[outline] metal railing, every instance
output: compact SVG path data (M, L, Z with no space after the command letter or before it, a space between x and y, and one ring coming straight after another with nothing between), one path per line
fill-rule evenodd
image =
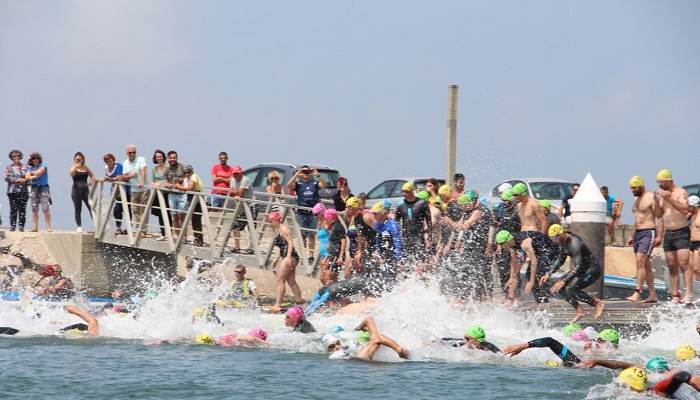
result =
M275 254L273 241L276 233L267 221L267 215L274 210L282 214L284 223L290 228L296 249L300 257L297 273L309 276L318 276L318 254L314 254L314 263L308 263L309 255L303 242L301 229L297 222L297 211L301 209L310 210L296 205L296 197L256 192L256 199L235 199L229 196L200 192L188 192L158 187L147 187L148 196L142 205L130 201L126 191L128 183L97 180L90 190L90 202L92 215L95 222L95 237L99 242L166 253L174 253L201 259L215 260L227 256L236 256L247 266L270 269ZM174 192L180 194L186 193L189 199L182 227L177 234L170 221L169 214L173 211L166 200L167 195ZM253 250L252 254L238 253L233 255L231 241L238 225L243 225L244 221L246 226L241 232L241 242L247 242ZM225 199L223 207L211 207L209 201L212 197ZM186 238L200 233L203 238L203 244L197 244ZM194 230L191 223L195 217L201 218L201 229ZM124 213L121 219L115 218L113 210L120 205ZM116 222L120 223L123 234L116 234ZM133 209L140 208L140 218L136 219ZM159 239L161 227L164 231L164 239ZM157 223L159 213L164 225ZM254 207L258 212L255 219ZM146 232L145 238L139 232ZM151 221L152 214L156 222ZM152 235L157 231L157 236Z

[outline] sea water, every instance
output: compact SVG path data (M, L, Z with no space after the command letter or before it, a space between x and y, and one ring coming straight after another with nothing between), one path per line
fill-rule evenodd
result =
M618 372L599 368L580 370L544 366L547 360L558 360L549 349L529 349L514 357L466 348L456 348L440 343L439 337L461 337L468 325L479 324L485 328L487 339L501 348L542 336L551 336L561 341L582 358L586 358L581 344L564 337L560 328L549 327L547 312L526 313L494 303L486 303L455 307L441 293L438 284L431 281L409 280L382 298L369 310L381 332L393 338L412 353L408 361L400 360L391 349L381 348L373 362L329 360L320 339L332 325L342 325L346 330L339 335L342 341L354 340L362 315L337 315L319 312L309 317L319 333L303 335L285 327L283 315L221 307L216 311L224 325L193 318L193 311L221 295L222 286L213 290L199 282L193 274L177 287L159 284L157 297L143 302L137 313L124 314L109 313L99 318L101 333L99 337L56 333L58 328L82 321L53 305L28 300L0 302L0 325L18 328L21 332L14 336L0 335L0 356L2 360L1 396L29 398L215 398L404 399L572 399L649 398L619 387L613 381ZM673 367L700 374L700 359L678 362L674 360L675 349L686 342L700 349L700 339L694 330L700 314L693 310L664 306L658 312L661 318L647 337L621 338L619 350L594 357L619 359L643 365L652 356L664 356ZM271 349L198 345L193 339L202 332L217 337L230 333L245 333L256 326L269 331L268 342L277 345ZM158 340L168 340L168 344L148 345ZM653 383L659 376L651 372L650 379Z

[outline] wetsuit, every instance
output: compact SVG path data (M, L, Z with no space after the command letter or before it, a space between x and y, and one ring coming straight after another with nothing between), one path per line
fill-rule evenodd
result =
M564 345L551 337L545 337L532 340L528 342L528 348L543 347L548 347L562 360L564 367L573 368L582 361Z
M316 332L315 328L313 326L306 318L302 318L302 320L294 327L293 331L297 331L301 333L309 333Z
M89 193L89 188L87 184L89 176L88 172L84 172L76 171L73 177L73 183L71 195L74 204L75 220L78 227L82 226L81 218L82 204L84 203L89 211L90 210L88 201Z
M346 234L348 242L348 251L351 258L355 256L359 248L359 234L356 226L352 220L348 226Z
M650 390L658 394L677 399L689 398L697 399L697 392L693 387L692 391L688 390L689 393L676 393L684 386L689 382L692 377L691 373L684 371L679 371L672 376L659 382L652 388Z
M377 234L376 240L377 250L385 265L394 271L387 271L391 274L396 275L396 268L402 257L402 244L399 225L393 220L388 218L382 223L377 221L375 225L375 230Z
M471 228L460 233L461 238L460 241L462 252L462 271L465 280L462 283L466 285L467 295L475 295L478 300L493 296L493 276L491 272L491 265L490 261L485 254L488 243L488 235L491 224L492 216L490 210L480 202L477 207L464 213L464 221L468 220L477 210L481 212L481 218L471 226Z
M502 350L492 343L487 341L483 341L485 342L481 342L482 350L490 351L494 353L498 353ZM451 347L461 347L465 345L465 344L462 338L441 338L440 340L444 342L454 342Z
M457 253L454 249L459 233L458 231L454 231L446 224L442 223L440 227L441 231L442 241L441 245L442 247L440 258L441 264L441 271L442 287L447 296L462 296L464 292L463 277L462 279L463 269L461 255ZM455 202L451 200L448 204L445 214L449 219L455 222L462 220L463 214ZM444 254L445 248L449 247L448 253Z
M601 269L599 263L590 249L583 241L580 237L570 232L567 232L567 239L560 247L560 251L558 256L552 264L548 273L550 275L557 271L569 255L572 259L574 264L571 271L563 275L560 280L565 282L564 290L559 292L563 298L577 309L579 300L594 307L597 301L581 289L586 288L599 279L601 274Z
M547 235L537 231L525 231L512 233L514 240L514 250L522 250L522 242L530 237L537 262L537 267L533 289L533 293L535 297L535 302L548 302L548 298L552 296L548 289L549 285L547 282L544 287L540 287L539 283L539 279L546 274L551 264L555 259L559 251L558 246ZM526 273L528 281L530 279L531 269L531 264L529 264Z
M287 242L282 236L278 234L275 238L273 242L273 245L279 247L280 255L281 259L286 257L288 253ZM298 263L299 259L299 255L293 247L292 249L292 258L294 258Z
M509 250L501 246L501 251L496 253L496 262L502 290L505 296L509 295L505 285L510 278L511 254ZM521 223L517 208L513 202L513 206L509 207L503 206L503 211L500 218L496 220L501 224L496 231L503 229L512 232L519 232L521 229ZM520 293L520 276L518 275L518 279L516 293L516 297L519 297Z
M376 249L376 231L369 225L364 221L364 217L365 213L370 211L362 211L359 215L354 218L354 223L358 230L360 235L365 239L365 247L363 248L362 257L364 265L369 264L372 259L373 254Z
M401 224L402 228L402 242L405 255L409 262L414 263L422 262L425 256L424 228L423 230L424 223L427 223L428 240L432 240L432 223L429 205L426 201L416 197L412 202L405 200L401 201L396 210L395 215L395 221Z
M329 263L328 266L329 270L338 273L342 265L342 261L344 254L341 254L342 240L345 239L346 233L345 229L342 224L338 222L334 222L329 233L328 250Z

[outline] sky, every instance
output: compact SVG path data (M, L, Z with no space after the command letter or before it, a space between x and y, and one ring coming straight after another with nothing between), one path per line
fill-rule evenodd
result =
M83 151L88 165L97 175L104 175L103 154L114 153L119 161L126 159L125 146L133 142L150 163L154 149L175 150L207 183L220 151L227 151L232 163L246 168L262 162L323 163L339 170L355 193L367 191L383 180L403 176L444 177L448 86L459 85L457 171L466 174L467 186L485 192L507 178L540 176L582 181L587 173L624 201L623 223L632 223L629 177L640 174L653 190L657 170L670 169L678 185L699 183L697 154L700 123L700 2L694 1L368 1L83 1L0 1L0 155L15 149L41 152L48 167L53 201L53 229L75 229L68 173L75 151ZM9 207L6 196L0 196L0 211L6 226ZM3 170L10 159L1 157Z

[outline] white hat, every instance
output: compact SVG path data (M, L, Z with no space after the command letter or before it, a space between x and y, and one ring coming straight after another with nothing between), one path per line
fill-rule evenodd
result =
M509 189L512 189L512 185L508 183L502 183L498 188L499 193L502 193Z
M324 346L330 346L331 344L335 344L335 343L340 340L335 336L330 334L326 334L322 339Z
M688 198L689 206L699 206L700 204L700 197L693 195Z

